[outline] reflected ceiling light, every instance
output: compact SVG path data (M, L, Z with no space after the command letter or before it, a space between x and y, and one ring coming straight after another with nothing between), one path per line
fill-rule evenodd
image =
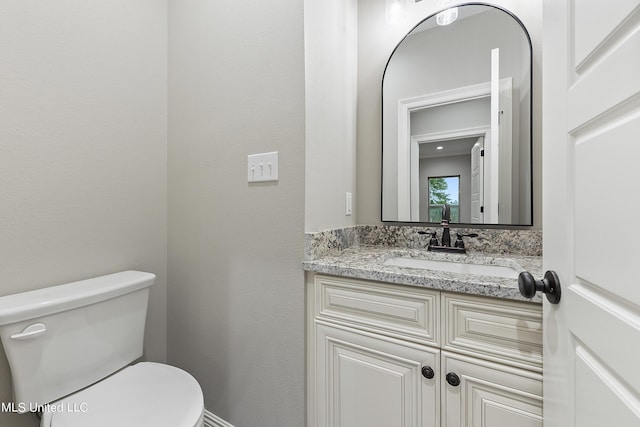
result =
M455 21L458 17L458 7L447 9L441 12L436 15L436 21L438 25L443 26L448 25Z
M449 8L441 12L436 15L436 21L438 25L443 26L448 25L455 21L458 17L458 7ZM434 2L438 8L444 8L448 6L453 0L434 0Z
M442 150L443 148L443 146L437 146L436 149L438 150Z

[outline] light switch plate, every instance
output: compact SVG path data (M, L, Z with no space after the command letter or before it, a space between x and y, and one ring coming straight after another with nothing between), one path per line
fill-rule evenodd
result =
M352 214L352 193L350 192L346 192L345 195L345 216L351 216Z
M248 155L248 182L255 182L278 181L278 151L272 152Z

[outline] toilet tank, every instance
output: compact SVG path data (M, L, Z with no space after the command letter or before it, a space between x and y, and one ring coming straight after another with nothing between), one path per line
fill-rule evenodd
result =
M143 354L143 341L149 288L155 281L155 274L136 271L127 271L8 296L0 297L0 337L11 370L15 407L19 412L34 411L36 407L56 400L92 384L129 364Z

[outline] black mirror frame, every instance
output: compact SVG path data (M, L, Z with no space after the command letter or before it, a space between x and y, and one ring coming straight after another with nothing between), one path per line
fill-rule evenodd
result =
M530 224L498 224L456 223L450 224L454 227L493 228L528 228L534 225L534 188L533 149L534 136L533 127L533 118L534 114L533 105L534 94L533 87L534 78L533 67L533 46L529 32L522 21L514 14L508 10L495 5L482 2L471 2L455 5L455 7L470 6L485 6L497 9L507 14L519 24L527 39L529 46L529 65L530 85L529 90L530 94L529 101L530 116L529 125L530 144L529 145L529 169L531 173L530 188L531 207L530 210ZM381 127L381 158L380 168L381 172L380 179L380 214L381 222L387 225L428 226L438 226L438 223L413 221L401 221L385 220L383 217L383 193L384 183L383 176L384 146L383 142L384 134L384 122L383 118L384 98L384 79L390 62L397 49L408 36L418 27L428 20L434 17L443 10L439 10L423 19L408 31L402 39L397 44L391 53L388 59L383 72L381 84L381 103L380 107Z

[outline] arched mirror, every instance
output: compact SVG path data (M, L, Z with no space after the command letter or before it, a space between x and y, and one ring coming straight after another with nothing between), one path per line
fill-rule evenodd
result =
M481 4L468 4L457 7L457 18L448 25L438 25L436 14L424 20L405 36L393 52L386 66L382 86L382 221L440 223L443 204L451 207L451 223L478 224L532 225L532 81L531 70L532 52L530 38L522 23L511 14L497 7Z

